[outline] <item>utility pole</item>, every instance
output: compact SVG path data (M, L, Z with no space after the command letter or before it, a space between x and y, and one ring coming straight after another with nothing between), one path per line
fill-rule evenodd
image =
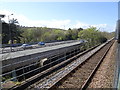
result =
M11 14L9 15L8 16L9 27L9 31L10 43L10 50L12 53L12 40L11 35L10 22L10 18L9 17L14 14Z
M0 43L2 46L2 23L1 18L4 18L6 16L1 14L0 15Z
M6 16L1 14L0 15L0 41L1 47L0 48L1 48L0 52L2 52L2 23L1 18L4 18ZM2 84L1 86L2 78L2 57L0 57L0 69L1 67L0 72L0 90L2 89Z

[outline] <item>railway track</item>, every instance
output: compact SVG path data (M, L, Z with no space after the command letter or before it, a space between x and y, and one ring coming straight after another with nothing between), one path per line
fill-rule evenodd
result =
M113 44L112 42L109 47L108 45L108 47L104 53L103 54L103 55L99 60L92 72L89 76L87 80L85 81L81 88L84 90L85 89L87 89L90 83L98 69L103 61L108 52Z
M11 89L22 89L20 88L29 89L35 89L33 88L39 89L44 88L51 89L56 88L54 89L61 88L86 88L88 85L96 70L98 70L94 68L96 67L97 69L98 67L102 61L104 57L113 43L113 39L112 41L106 42L107 43L101 45L97 47L94 47L82 53L80 53L70 58L69 59L62 62L61 63L54 66L53 67L46 70L41 73L36 75L25 82L23 84L13 88ZM100 55L95 59L95 58L93 59L96 55ZM69 85L71 82L72 87ZM105 53L103 57L103 55L104 51ZM101 52L101 56L100 54ZM99 65L98 63L99 61ZM92 75L91 73L92 71ZM76 82L78 83L75 83ZM79 87L76 87L77 86Z
M101 49L100 50L99 52L93 54L95 55L95 56L99 54L99 57L98 57L94 59L93 59L94 57L93 55L90 59L90 56L88 60L87 58L86 61L82 63L82 65L75 67L76 68L69 70L71 69L68 69L68 73L66 68L66 71L67 73L62 73L62 72L57 74L57 75L52 77L45 82L41 83L43 84L37 85L34 87L38 89L43 88L47 88L49 89L53 88L51 89L56 88L54 89L61 88L81 88L86 89L89 84L89 83L97 70L102 61L107 53L112 44L112 41L111 43L107 45ZM96 61L93 60L97 59ZM68 67L71 68L71 67L72 66ZM103 54L104 52L104 55L102 55ZM101 52L101 55L100 54ZM77 70L78 69L80 70Z

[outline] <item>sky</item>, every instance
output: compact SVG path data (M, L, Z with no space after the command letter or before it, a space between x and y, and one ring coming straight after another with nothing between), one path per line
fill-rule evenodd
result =
M19 25L26 26L44 27L57 28L65 29L67 30L69 28L81 28L79 27L86 28L92 26L96 27L102 31L106 31L110 32L114 31L116 26L116 22L118 18L118 2L0 2L0 14L5 14L6 16L7 17L1 19L4 20L7 22L8 22L8 14L10 19L14 18L18 20L19 24ZM9 15L12 14L14 15Z

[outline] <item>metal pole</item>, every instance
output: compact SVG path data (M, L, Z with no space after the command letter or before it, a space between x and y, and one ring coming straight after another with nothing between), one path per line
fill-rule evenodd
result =
M0 44L2 45L2 26L1 17L0 20ZM2 69L0 69L0 89L2 89L2 84L1 86L2 78ZM0 57L0 67L2 67L2 57ZM2 52L2 46L1 48L0 52Z
M8 26L9 31L9 35L10 41L9 39L10 45L10 51L12 51L11 44L11 35L10 24L9 16L8 14L8 18L9 28Z
M2 19L5 15L0 14L0 41L1 47L2 45L2 24L1 17ZM2 65L2 55L0 58L0 69L1 67L0 72L0 89L2 89L2 84L1 86L2 78L2 67L1 69ZM1 48L2 51L2 47Z
M9 28L9 32L10 42L10 52L12 52L12 43L11 32L10 25L10 21L9 17L10 15L8 15ZM12 15L14 14L10 14Z
M0 49L0 53L2 53L2 22L0 17L0 42L1 46Z

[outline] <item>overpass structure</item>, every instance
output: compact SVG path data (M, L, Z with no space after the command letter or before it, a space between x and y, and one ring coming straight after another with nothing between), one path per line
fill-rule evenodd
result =
M49 62L53 61L62 56L66 56L64 55L69 54L72 52L72 53L78 51L80 51L80 45L82 45L82 42L81 44L78 40L77 42L75 42L63 44L47 47L34 49L22 51L9 53L1 54L0 55L1 59L0 59L1 61L0 62L2 63L2 67L0 67L1 68L3 73L10 72L8 73L15 73L15 75L17 70L22 68L23 69L24 69L26 65L28 67L30 66L31 68L32 64L34 67L34 64L39 65L39 67L40 67L45 64L47 63L51 63ZM14 72L13 71L14 69Z

